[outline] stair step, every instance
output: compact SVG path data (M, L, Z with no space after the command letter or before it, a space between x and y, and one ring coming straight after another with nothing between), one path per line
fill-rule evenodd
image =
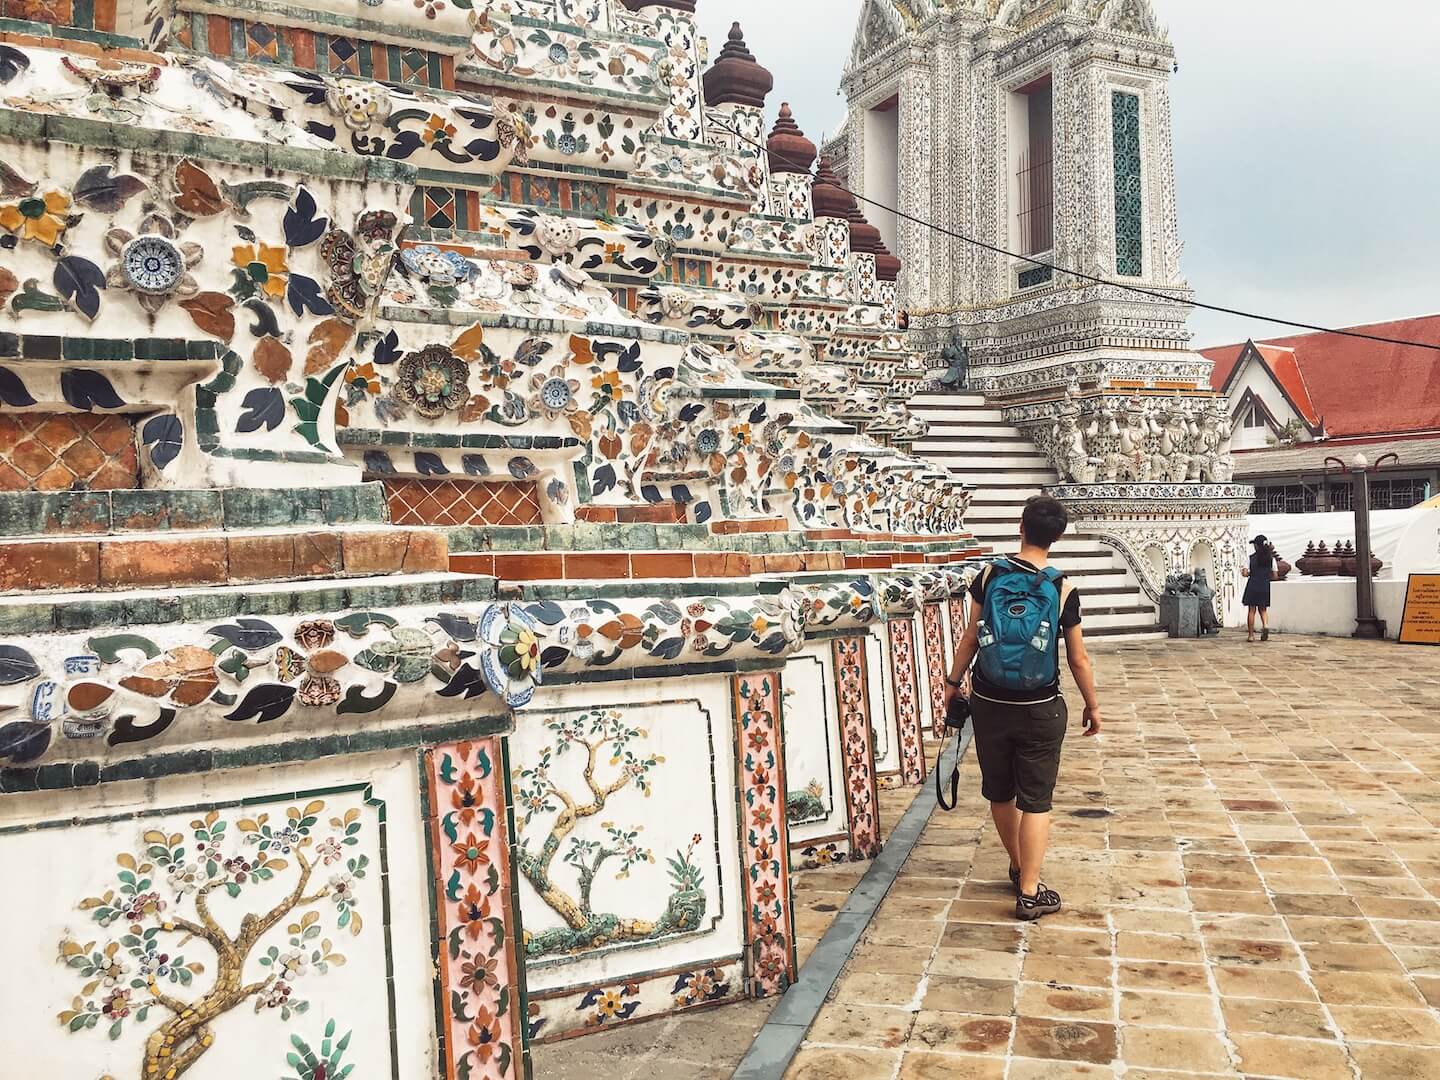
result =
M978 420L1003 422L1003 411L997 408L949 403L932 399L911 400L907 407L917 412L950 414Z
M1134 631L1151 631L1157 626L1154 608L1141 608L1133 610L1118 612L1099 612L1082 609L1082 626L1088 632L1092 630L1122 629Z
M973 409L988 409L988 403L983 395L973 394L923 393L910 398L910 406L935 404L950 407Z
M1084 633L1087 642L1093 639L1101 639L1105 645L1136 642L1143 642L1165 640L1168 636L1162 628L1157 626L1137 630L1121 627L1108 627L1086 628Z
M1007 451L1002 448L947 450L928 450L923 447L915 447L916 453L946 467L966 469L980 475L993 475L1013 472L1044 475L1051 484L1058 482L1058 475L1048 461L1038 455L1025 455Z
M1018 515L1026 500L1038 493L1036 488L1028 485L1018 486L1007 486L976 484L971 505L976 507L981 506L999 505L1013 508Z

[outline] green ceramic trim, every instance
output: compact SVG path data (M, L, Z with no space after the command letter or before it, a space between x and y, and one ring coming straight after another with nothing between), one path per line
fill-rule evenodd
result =
M466 62L456 64L456 83L476 84L487 87L498 84L527 95L521 100L532 101L543 97L546 90L572 100L576 95L577 84L558 80L508 75L487 66ZM583 86L585 105L578 107L584 110L630 106L643 118L655 119L663 112L668 102L668 97L661 93L651 95L587 85ZM584 35L592 39L605 37L592 29ZM656 79L657 89L663 86L663 80Z
M362 32L371 36L366 40L409 47L422 43L440 44L459 52L467 47L470 39L466 36L447 34L410 25L397 34L394 23L261 0L223 0L228 17L257 17L246 21L272 22L276 17L309 30L326 33L333 28Z
M647 680L680 679L698 676L744 674L777 670L777 662L783 662L784 656L734 661L720 661L711 663L675 664L647 668L609 667L565 674L546 673L544 686L549 687L563 685L597 685L606 683ZM853 628L837 636L857 636Z
M388 507L382 483L372 482L348 488L256 489L149 489L65 492L0 492L0 537L119 534L137 532L264 528L287 525L388 524Z
M379 317L390 322L467 327L476 325L543 333L576 333L592 337L601 336L687 345L689 338L685 332L646 325L622 324L562 319L520 317L494 313L427 307L399 307L392 305L381 305Z
M205 586L109 599L104 593L82 594L31 595L0 598L0 636L10 637L90 630L103 627L213 623L217 620L247 615L269 617L405 607L491 602L497 598L497 581L492 577L476 575L448 575L421 580L399 577L395 581L333 578L277 583L265 586Z
M306 180L327 179L403 185L414 184L417 171L413 165L376 157L361 157L350 154L166 130L142 128L82 118L0 109L0 137L46 144L53 142L72 144L90 149L131 150L245 166L273 172L295 173Z
M612 599L645 599L661 597L741 597L774 596L782 594L792 579L788 577L751 579L692 579L661 581L627 581L623 582L561 581L507 584L503 591L506 599L572 601L587 602L597 598ZM772 658L762 662L773 667L776 661ZM675 671L674 665L657 670ZM559 677L546 674L546 682Z
M0 768L0 794L82 788L110 782L197 774L219 770L313 761L347 755L423 747L452 741L510 734L515 729L511 713L494 716L474 716L442 723L410 725L402 728L360 731L285 742L264 742L253 746L231 749L202 749L150 754L101 766L95 762L62 763L31 768Z
M94 43L109 48L124 48L147 49L146 44L137 38L76 26L61 26L6 17L0 19L0 32L23 34L57 39L55 47L63 47L63 41L81 41Z

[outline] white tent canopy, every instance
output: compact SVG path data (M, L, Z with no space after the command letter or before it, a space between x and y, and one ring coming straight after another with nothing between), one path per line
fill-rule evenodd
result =
M1378 577L1385 579L1405 576L1410 573L1440 570L1440 510L1417 507L1412 509L1371 511L1370 524L1372 552L1386 564ZM1293 564L1303 555L1308 543L1324 541L1332 550L1337 542L1355 541L1354 513L1346 511L1322 513L1251 515L1250 520L1251 537L1265 535L1284 559Z

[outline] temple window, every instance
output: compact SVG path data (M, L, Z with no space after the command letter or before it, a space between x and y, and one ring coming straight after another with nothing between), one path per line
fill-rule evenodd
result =
M1138 277L1143 275L1143 209L1140 136L1140 97L1135 94L1114 90L1112 97L1116 252L1116 273L1121 276Z
M1010 155L1014 180L1011 187L1013 214L1011 240L1018 252L1027 256L1047 254L1054 246L1053 122L1053 92L1051 76L1047 74L1010 94L1009 111Z
M886 247L893 251L898 250L898 219L895 213L880 209L880 206L896 208L900 201L899 166L899 95L895 94L866 112L864 138L865 153L863 194L874 203L861 203L861 209L867 220L879 230Z

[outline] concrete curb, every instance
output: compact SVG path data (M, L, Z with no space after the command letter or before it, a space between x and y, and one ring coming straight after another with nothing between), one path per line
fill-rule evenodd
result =
M734 1074L731 1080L781 1080L821 1007L931 818L937 806L933 776L927 778L925 791L916 797L810 957L753 1042ZM970 745L974 727L968 725L956 751L944 753L937 770L946 779Z

